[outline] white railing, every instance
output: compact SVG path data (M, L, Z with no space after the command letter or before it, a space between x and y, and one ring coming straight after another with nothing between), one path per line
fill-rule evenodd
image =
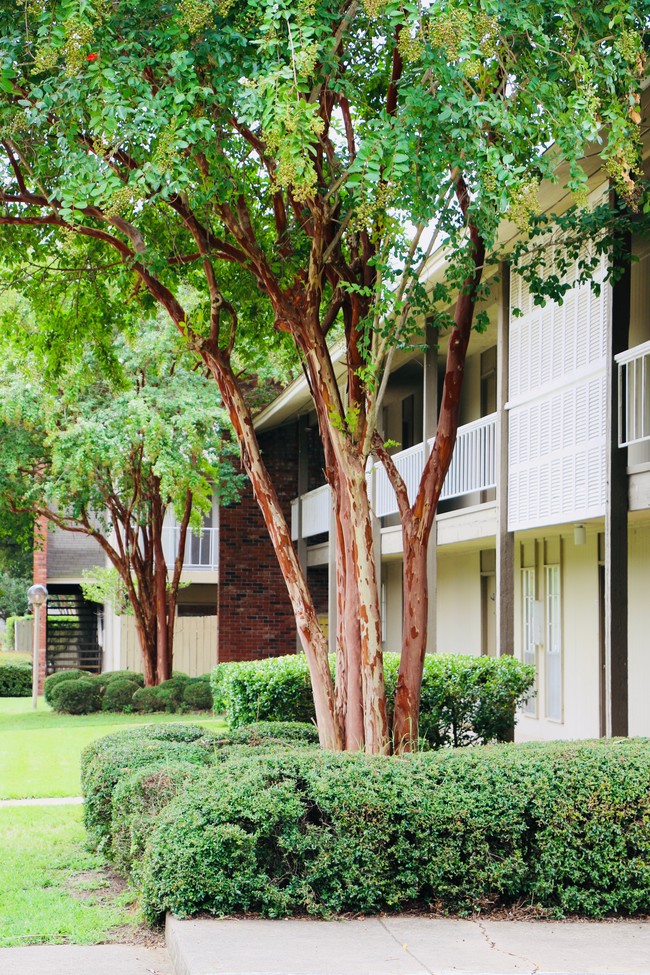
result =
M615 356L618 367L618 444L623 447L650 441L650 341Z
M215 527L209 528L203 527L196 533L188 530L186 538L183 565L185 569L217 570L219 563L219 529ZM180 539L180 525L163 527L162 535L163 549L167 565L171 568L175 561L178 551Z
M442 501L496 487L496 413L459 427L452 460L441 495ZM407 486L409 499L413 504L424 466L424 446L422 443L393 455L393 459ZM376 480L375 513L379 518L398 512L395 496L383 466L377 463L374 468ZM434 444L430 440L429 448Z
M410 503L414 500L424 466L424 444L420 443L412 447L396 453L391 457L406 484ZM374 510L377 517L382 517L397 513L398 509L394 491L391 485L385 470L381 464L377 463L373 468L375 479L375 491Z
M291 515L292 539L297 540L301 536L306 538L329 531L331 507L329 485L325 484L303 495L292 502ZM302 507L302 530L300 534L299 525L300 504Z
M496 487L496 413L460 427L458 433L451 464L441 494L441 500L446 500L467 494L486 490Z
M468 494L487 490L496 487L496 413L459 427L452 462L442 491L441 500L447 500ZM328 532L330 516L330 492L327 484L292 501L292 539L299 539L299 505L302 501L302 537L307 538L313 535ZM383 466L377 462L368 474L372 508L378 518L398 513L395 495ZM424 466L424 444L420 443L393 455L393 460L406 484L410 503L414 501ZM372 494L372 479L374 475L374 500Z

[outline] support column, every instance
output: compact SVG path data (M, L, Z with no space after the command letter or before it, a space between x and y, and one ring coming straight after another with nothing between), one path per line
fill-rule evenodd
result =
M629 338L631 269L627 261L624 273L612 289L612 312L607 347L606 488L604 597L606 734L610 736L626 736L628 732L628 496L627 449L618 447L618 370L614 356L628 348Z
M307 415L298 417L298 459L297 482L297 531L296 550L299 561L306 580L307 576L307 543L303 535L302 502L302 495L308 491L308 477L309 473L307 435ZM296 631L296 653L302 653L302 645L298 634Z
M40 516L35 522L34 529L33 583L47 586L47 556L48 534L48 519ZM37 635L38 657L38 691L39 695L43 693L43 684L46 674L46 647L47 625L47 604L43 604L39 616L39 631Z
M509 344L510 269L506 263L502 262L500 270L501 281L498 308L497 337L497 410L496 433L496 509L497 515L496 538L496 635L498 655L512 655L514 651L514 533L508 531L508 418L506 404L508 400Z
M337 592L336 559L336 544L337 538L336 521L333 502L330 507L328 546L328 646L330 654L335 654L337 646L337 631L338 615Z
M427 322L425 329L425 340L427 347L424 357L423 386L423 434L424 462L428 458L430 451L429 441L435 437L438 417L438 330ZM427 653L435 653L437 649L437 521L434 521L427 549L428 606L427 627Z

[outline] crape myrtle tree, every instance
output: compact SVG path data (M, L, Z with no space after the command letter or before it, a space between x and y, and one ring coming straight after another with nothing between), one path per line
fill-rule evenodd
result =
M586 215L586 178L579 161L586 151L599 153L623 208L639 208L639 111L647 2L596 0L579 8L568 0L240 0L22 0L3 6L0 219L6 230L6 254L20 245L42 262L63 235L79 237L87 246L87 266L122 262L109 272L121 294L146 294L162 306L217 381L287 586L310 671L322 745L380 753L410 747L416 737L427 615L426 549L456 435L465 358L472 328L486 324L475 308L486 295L484 268L499 258L498 228L507 216L526 233L544 220L536 214L538 184L554 176L558 155L566 161L575 205L563 219L577 259L581 234L615 226L622 213L607 203ZM237 349L252 327L267 344L272 330L291 339L305 372L316 411L336 520L338 611L336 681L330 679L326 642L255 434L242 383ZM437 437L412 500L378 432L377 419L394 351L410 343L426 315L449 337ZM372 452L384 463L401 513L404 561L404 633L391 732L382 669L380 610L365 470ZM440 243L445 245L446 273L431 289L421 284L429 256ZM330 352L333 334L344 337L346 382L340 390ZM536 247L527 260L531 275L544 292L543 249ZM193 310L183 300L182 284L190 282L203 298ZM262 300L261 318L250 318L245 303L254 290ZM587 278L594 264L579 257L580 273Z
M211 509L214 484L226 501L232 498L238 478L229 469L228 454L233 448L220 442L224 419L217 386L196 368L196 356L177 348L179 340L165 323L149 321L132 334L117 336L110 360L87 347L66 366L61 365L52 377L44 372L37 339L27 320L22 331L25 349L4 343L0 380L3 390L0 405L0 502L12 510L46 518L60 529L95 539L119 577L120 587L132 611L142 653L146 684L157 684L171 676L175 612L188 530L201 527L201 514ZM177 551L168 553L169 568L163 547L163 526L166 512L175 510L178 524ZM6 313L7 317L20 318L20 307Z

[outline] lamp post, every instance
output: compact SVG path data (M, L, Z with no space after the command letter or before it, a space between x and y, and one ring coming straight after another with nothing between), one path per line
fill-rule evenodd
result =
M37 709L38 685L38 664L40 621L40 611L42 606L47 602L48 592L47 587L41 584L37 584L30 587L27 594L30 605L33 607L34 615L33 642L33 658L32 663L33 667L32 682L32 705L33 709Z

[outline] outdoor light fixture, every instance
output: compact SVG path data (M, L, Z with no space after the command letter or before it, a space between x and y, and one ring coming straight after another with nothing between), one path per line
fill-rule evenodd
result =
M32 664L33 668L32 679L32 705L33 709L37 709L38 685L38 665L40 609L47 602L48 596L48 591L45 585L39 584L34 584L28 591L27 596L30 604L33 608L34 612L33 633L33 655Z
M575 524L574 527L574 544L577 546L582 546L586 544L586 529L584 524Z

